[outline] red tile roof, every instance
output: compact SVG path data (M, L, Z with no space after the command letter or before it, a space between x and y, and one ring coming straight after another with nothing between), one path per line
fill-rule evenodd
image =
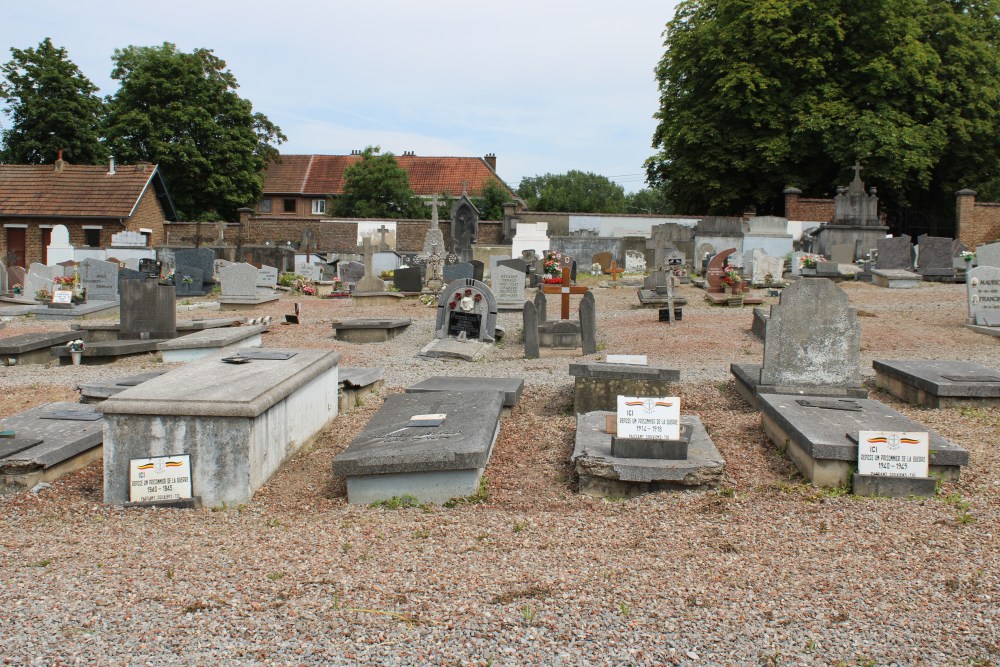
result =
M426 196L441 194L456 197L461 196L465 182L470 194L475 194L491 179L495 179L514 196L516 195L488 164L484 158L472 157L430 157L410 155L395 155L396 162L408 173L410 187L417 195ZM318 196L343 194L345 168L360 160L361 155L283 155L280 162L272 162L265 171L264 194L297 194Z
M0 216L99 218L128 218L158 171L153 165L118 165L114 175L108 173L108 166L97 166L64 164L62 171L56 171L55 165L16 165L0 164Z

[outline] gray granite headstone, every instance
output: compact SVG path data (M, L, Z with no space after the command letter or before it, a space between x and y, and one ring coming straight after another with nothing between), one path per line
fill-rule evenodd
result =
M990 266L1000 268L1000 242L991 243L980 245L975 248L976 262L977 266Z
M266 265L262 265L258 272L257 286L259 287L272 289L276 287L278 278L279 270L275 267Z
M176 298L174 286L151 280L125 280L121 282L120 303L120 339L151 339L172 338L176 336Z
M525 273L515 268L498 265L492 276L492 288L497 299L498 307L511 306L519 307L524 303L525 287Z
M413 266L411 267L396 269L394 273L393 284L401 292L420 292L423 287L421 270L419 266Z
M47 275L40 275L34 272L30 271L25 275L24 286L24 296L29 299L33 299L38 291L44 289L50 292L53 290L54 282L52 278Z
M483 281L484 274L484 270L485 266L483 262L478 260L473 259L468 262L473 266L473 279L480 281Z
M474 279L474 268L472 264L467 262L461 262L456 264L444 265L443 270L444 279L446 283L451 283L458 280Z
M979 326L1000 326L1000 267L988 266L979 266L967 271L966 279L970 320Z
M824 278L803 278L783 290L778 304L772 306L771 315L766 325L763 367L760 372L760 384L787 387L818 385L829 387L855 387L860 385L860 330L855 309L850 306L848 295L831 281Z
M534 297L534 303L537 313L537 319L539 323L545 323L547 320L547 299L546 295L542 290L538 290Z
M877 244L878 255L876 263L876 269L896 269L911 270L913 266L913 247L911 238L905 234L898 237L878 239Z
M250 263L234 263L223 268L220 274L221 290L222 297L254 297L257 293L257 287L258 269Z
M201 247L192 249L178 249L174 251L174 266L184 266L197 268L201 270L204 282L214 282L214 270L215 254L213 250L209 248Z
M505 266L519 270L524 274L528 274L528 263L521 259L517 258L506 260L501 260L497 262L497 266Z
M524 334L525 358L539 358L539 333L538 329L539 323L535 303L525 300L523 308L523 328Z
M86 296L88 301L118 301L118 282L119 266L115 263L90 258L86 258L80 263L79 272L82 286L86 288Z
M177 296L201 296L205 294L203 275L202 270L197 267L179 265L175 267L174 278L174 283Z
M582 353L585 355L597 353L596 330L597 323L596 318L596 303L592 291L588 290L583 296L579 308L580 325L581 329Z
M363 278L364 274L364 265L359 262L342 262L338 265L341 281L346 285L355 284Z
M830 247L830 261L839 264L849 264L854 262L854 256L855 248L853 243L847 243L843 244L837 244Z
M918 273L939 274L954 274L952 254L953 239L945 237L932 237L925 234L918 237L919 250L918 259Z

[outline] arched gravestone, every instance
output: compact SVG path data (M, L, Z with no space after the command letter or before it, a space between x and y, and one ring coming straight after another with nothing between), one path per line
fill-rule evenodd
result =
M494 294L484 283L470 278L453 282L447 285L440 294L435 328L435 338L459 338L463 332L468 340L476 340L486 343L493 343L495 338L497 311L497 304Z
M715 255L710 261L706 272L707 288L708 292L724 292L721 281L723 274L723 270L726 264L726 260L736 251L733 247Z

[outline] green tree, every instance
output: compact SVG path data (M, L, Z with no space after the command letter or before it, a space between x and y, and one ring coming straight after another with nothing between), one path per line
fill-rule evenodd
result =
M406 218L411 217L420 218L428 215L410 187L407 172L399 166L392 152L381 154L380 146L368 146L361 152L361 159L344 169L344 192L338 199L338 214L345 217Z
M249 205L261 196L263 183L262 172L269 160L277 156L276 146L287 138L264 114L253 112L252 103L236 94L237 81L224 62L209 49L197 49L190 53L180 52L173 43L155 47L130 46L114 51L112 77L121 82L119 89L108 101L107 137L114 154L123 162L146 161L158 163L180 213L184 219L235 219L237 207Z
M19 49L11 48L12 59L1 67L4 79L0 86L0 98L8 104L4 112L11 119L11 126L0 131L0 161L18 164L38 164L55 162L60 148L66 161L81 164L93 164L103 161L108 154L101 142L100 128L103 114L103 102L97 94L98 89L69 58L66 49L54 47L50 38L46 38L35 48Z
M780 206L781 189L792 184L811 194L827 194L851 175L848 167L858 159L864 166L866 183L878 185L881 199L941 213L954 212L953 190L987 180L1000 166L1000 31L999 0L770 0L683 0L665 33L666 52L656 68L661 100L652 146L660 151L646 162L649 184L663 186L677 210L708 213L740 213L750 204L765 212Z
M512 200L513 198L506 188L495 179L491 178L486 183L481 190L471 197L474 204L479 211L481 219L495 221L502 220L504 215L503 204Z
M575 170L571 170L565 174L546 174L542 176L528 177L522 179L517 189L518 195L526 201L529 210L588 213L620 213L624 211L625 201L624 189L606 177L592 173Z
M663 215L675 212L667 196L666 190L663 186L643 189L635 192L626 194L625 212L632 214L656 214Z

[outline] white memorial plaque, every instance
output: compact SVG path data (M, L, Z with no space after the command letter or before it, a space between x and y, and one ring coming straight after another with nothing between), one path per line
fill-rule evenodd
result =
M929 433L923 432L860 431L858 438L858 473L864 475L902 477L927 477L929 468Z
M657 440L678 440L680 436L680 397L635 397L617 396L617 437L622 438Z
M190 455L185 455L134 459L130 459L130 502L160 501L192 498Z
M647 355L607 355L606 359L606 363L617 364L642 365L648 365L648 359Z
M67 304L71 304L73 293L71 290L57 290L52 293L52 303Z

